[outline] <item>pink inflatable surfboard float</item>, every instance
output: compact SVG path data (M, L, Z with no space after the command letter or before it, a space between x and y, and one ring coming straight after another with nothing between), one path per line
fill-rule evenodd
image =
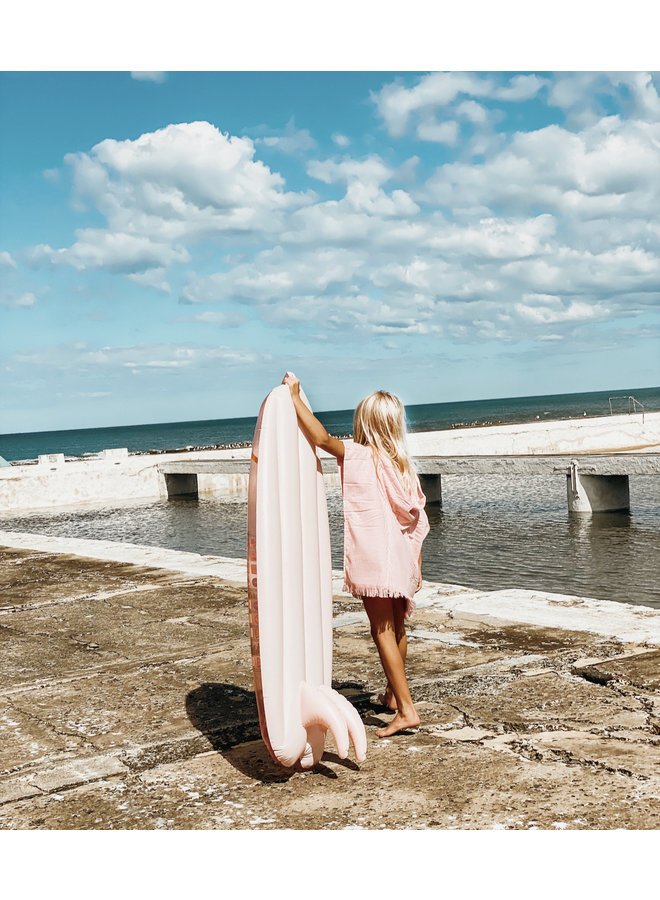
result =
M320 462L315 448L301 432L288 386L282 384L271 391L261 406L254 436L249 482L247 563L251 650L255 689L262 737L273 759L284 766L314 767L323 754L327 729L331 730L340 758L348 757L350 737L358 762L366 757L366 733L358 712L346 698L331 688L332 662L332 575L327 504ZM302 401L309 405L301 390Z

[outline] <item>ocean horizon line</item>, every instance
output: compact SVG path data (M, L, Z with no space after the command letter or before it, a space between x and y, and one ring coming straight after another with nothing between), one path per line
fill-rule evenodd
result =
M191 425L201 425L220 422L233 423L256 421L259 413L246 416L226 416L201 419L191 419L148 422L124 423L112 425L82 426L70 428L46 429L36 431L0 432L0 438L26 437L53 434L139 428L149 428ZM405 404L406 410L427 407L455 406L508 401L512 402L539 399L551 399L577 397L586 397L620 391L660 391L660 384L644 387L609 388L592 391L577 391L546 394L537 394L476 398L465 400L426 401L426 402ZM354 412L352 407L315 410L317 416L339 415ZM645 410L649 412L658 410Z

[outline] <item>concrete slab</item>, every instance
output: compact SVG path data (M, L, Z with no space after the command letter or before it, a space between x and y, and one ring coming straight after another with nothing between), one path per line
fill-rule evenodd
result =
M660 610L640 605L631 605L589 598L522 589L507 589L493 592L459 592L449 595L439 592L434 605L454 613L470 613L482 619L486 617L499 620L509 624L518 622L547 628L557 628L575 631L584 631L625 641L660 645Z
M660 688L660 651L653 651L631 654L606 660L596 660L579 667L579 673L586 677L606 683L611 680L617 679L654 692Z
M42 793L39 789L23 779L17 779L9 781L0 780L0 806L20 800L24 800L41 794Z
M418 610L434 606L452 615L473 616L475 621L498 621L509 625L513 623L565 630L582 631L624 641L660 646L660 609L581 597L518 589L484 592L457 585L425 582L415 598ZM0 531L0 547L80 555L92 559L101 559L184 573L194 578L212 576L230 583L244 585L246 580L245 561L208 556L141 545L85 539L61 538L47 535ZM334 572L333 589L340 594L342 579L340 573Z
M660 773L660 747L649 741L634 742L579 732L553 731L532 736L531 744L540 751L543 759L552 754L559 754L567 764L593 765L602 766L613 772L626 775L630 774L640 778L657 779Z
M51 635L59 629L72 645L78 645L99 654L108 653L128 659L148 655L160 642L180 654L195 651L229 638L230 632L220 614L200 618L179 607L179 615L163 615L157 610L144 609L147 591L135 591L136 605L105 603L102 598L93 598L68 607L65 625L60 608L54 615L51 607L28 612L17 613L9 627L21 634Z
M46 762L54 756L80 749L83 742L75 736L60 733L34 715L30 709L26 711L16 707L8 698L0 697L0 778L22 768Z
M13 628L4 619L0 624L0 693L5 693L13 687L32 684L36 681L46 681L71 674L80 674L85 671L93 671L104 663L109 663L122 658L110 650L91 646L68 635L59 633L25 634Z
M623 697L606 687L564 674L551 671L533 678L469 679L464 675L425 685L420 694L428 699L437 696L461 709L469 722L476 722L495 731L510 731L521 733L563 728L609 731L635 728L645 733L647 726L647 713L641 701L631 697Z
M60 791L89 782L95 781L115 775L121 775L127 771L127 767L116 758L111 756L103 756L84 759L50 769L45 769L37 773L32 781L35 787L44 792Z
M113 748L134 748L168 741L186 736L190 739L218 730L227 722L233 727L246 721L257 724L256 705L251 687L251 674L249 657L241 667L234 666L231 650L223 653L201 654L198 659L169 661L158 665L141 665L128 672L99 672L95 678L47 685L12 695L12 708L15 713L24 713L54 733L71 736L92 753ZM209 749L213 745L207 740L198 743L195 752ZM242 676L245 689L235 684ZM24 737L31 739L31 727ZM207 708L213 702L213 715ZM231 682L225 677L232 671Z
M28 558L17 549L4 549L0 569L0 611L23 605L35 605L45 602L64 602L71 598L83 597L102 590L111 591L120 585L125 589L127 584L154 583L154 573L132 564L119 566L111 560L100 565L98 560L64 554L59 556L42 552L30 552ZM54 584L59 584L62 588L54 598L53 592ZM28 568L26 564L29 559L33 564Z

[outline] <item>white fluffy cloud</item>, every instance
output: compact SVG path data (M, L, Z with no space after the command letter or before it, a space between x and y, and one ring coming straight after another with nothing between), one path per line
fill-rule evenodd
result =
M488 120L489 114L487 108L473 100L466 100L456 106L455 110L455 114L460 117L464 118L476 124L483 124Z
M380 157L373 155L363 160L345 159L339 161L332 159L311 161L307 167L308 174L328 184L346 184L346 192L340 203L340 215L344 211L350 215L362 213L373 216L405 216L417 214L419 208L406 191L397 188L388 195L381 186L391 179L394 173L392 169L384 163ZM313 210L336 210L332 200L329 204L318 204L309 211L314 215Z
M397 82L387 85L379 92L371 95L378 111L391 137L402 137L408 130L412 120L418 120L417 135L421 140L439 140L437 128L448 123L439 123L433 128L435 111L449 107L460 97L479 98L489 98L505 102L517 102L534 98L545 83L545 79L535 75L515 75L505 84L498 84L494 76L486 76L476 73L447 72L430 74L420 78L417 84L409 89ZM443 137L442 142L451 143Z
M7 308L29 308L35 305L37 298L33 292L16 293L9 291L0 291L0 306Z
M182 291L182 300L189 303L236 300L268 304L275 301L285 301L290 297L309 295L320 297L332 286L349 285L354 281L361 262L360 255L348 249L332 249L293 255L280 248L259 253L253 262L239 265L225 273L218 273L206 278L195 280Z
M548 104L562 110L566 117L566 124L572 128L583 128L594 124L607 115L614 103L624 117L650 122L657 122L660 117L660 100L651 74L644 72L565 72L552 76L548 90Z
M171 294L171 288L166 278L166 267L162 267L150 268L142 272L131 272L128 277L136 283L143 286L150 287L165 294Z
M533 218L522 220L508 220L494 217L483 219L473 225L461 226L450 224L430 235L425 245L432 249L440 251L445 255L476 257L504 260L514 258L521 258L552 253L552 246L550 240L556 232L556 222L552 215L544 214Z
M307 129L297 129L292 118L287 124L283 132L279 134L272 134L255 138L255 143L289 154L296 154L314 150L318 146L316 141Z
M518 102L533 99L547 82L545 79L533 74L526 75L521 74L512 77L508 84L494 88L491 95L494 99L510 102Z
M523 335L548 339L547 327L568 328L635 314L653 304L660 282L657 229L647 222L648 248L617 243L617 233L610 234L605 246L574 246L568 241L562 215L546 213L525 217L494 215L457 222L437 211L423 210L391 219L380 210L363 204L359 211L349 202L352 179L366 172L360 183L382 188L393 173L381 160L371 158L365 161L325 161L309 166L315 176L346 190L342 200L321 202L291 215L292 230L283 233L281 245L213 276L190 280L181 297L187 303L237 302L250 305L268 323L306 325L342 333L392 334L443 335L459 341L481 339L509 340Z
M362 341L374 335L425 335L458 341L531 339L553 340L604 321L638 315L656 304L660 282L660 171L658 98L653 79L643 73L568 73L551 77L439 73L422 77L414 86L386 85L373 100L392 137L415 134L420 141L446 144L439 157L454 159L419 177L437 148L429 148L401 162L389 146L383 154L351 155L348 137L333 134L338 156L309 158L316 146L315 137L289 123L282 133L236 138L204 122L175 125L126 141L105 140L88 152L68 155L78 207L88 204L105 216L107 226L80 229L72 246L56 249L41 244L25 256L34 265L64 263L78 270L99 269L126 274L138 285L169 294L171 266L189 267L179 298L184 304L221 305L183 318L213 328L236 328L253 318L303 334L331 334L338 340ZM506 116L497 105L523 103L539 96L568 115L566 122L524 131L496 130ZM266 149L282 150L319 191L287 192L283 177L257 158ZM629 115L595 114L597 102L580 107L586 91L607 98L625 96ZM138 360L135 368L187 367L185 355ZM210 240L221 248L222 265L213 266L207 253L198 268L195 244ZM461 129L472 129L469 146L461 144ZM469 162L475 152L485 153L484 161Z
M407 88L398 83L387 85L377 94L372 94L372 99L375 103L379 114L383 119L390 135L394 137L401 137L406 133L411 116L416 113L429 113L439 108L446 107L461 94L473 97L488 97L495 86L493 80L474 73L447 72L449 73L435 73L422 77L414 87Z
M16 269L16 263L11 254L7 251L0 251L0 270L5 269Z
M645 72L626 72L612 75L610 77L614 86L623 85L628 88L633 102L632 115L644 120L657 122L660 117L660 98L649 73Z
M149 280L153 278L155 269L162 274L163 268L174 262L187 262L190 258L188 251L184 248L176 248L165 242L155 242L146 236L100 229L84 229L76 232L77 240L71 247L55 250L48 245L37 245L28 258L33 266L67 264L80 271L87 270L104 269L110 272L127 274L146 273L150 270Z
M660 197L660 123L626 121L611 115L577 134L554 124L532 132L518 132L505 147L482 164L449 163L438 168L417 196L445 207L505 207L521 211L541 208L546 211L584 219L615 216L629 217L657 210Z
M132 71L131 76L134 80L161 83L165 80L166 74L164 71Z
M120 373L125 370L136 372L147 370L170 370L249 365L267 359L268 355L253 350L223 346L161 343L95 347L85 342L72 342L53 346L46 351L41 348L14 354L9 362L20 365L24 364L60 370L71 370L81 375L99 373Z
M235 313L231 313L208 311L189 317L180 317L184 320L194 321L212 325L216 325L231 328L240 326L244 321L244 317Z
M189 258L187 246L199 240L240 235L271 234L281 226L285 212L309 202L310 197L285 191L283 178L256 159L253 140L226 135L205 121L168 126L130 141L104 140L87 153L68 154L65 159L72 171L76 203L82 211L89 202L107 219L107 228L81 229L73 246L54 250L46 245L35 248L30 258L33 264L64 262L78 269L99 268L128 274L166 267L175 262L186 262Z
M452 120L447 120L439 122L432 118L424 118L419 124L417 130L417 135L420 140L429 141L454 146L458 142L459 134L459 126L457 122Z
M608 318L609 310L601 303L589 303L581 301L564 301L558 296L543 294L524 294L523 302L514 304L514 312L522 319L537 325L543 326L563 322L571 322L595 320Z

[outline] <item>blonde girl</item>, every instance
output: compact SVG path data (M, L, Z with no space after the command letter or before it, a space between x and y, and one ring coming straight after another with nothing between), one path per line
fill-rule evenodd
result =
M301 400L299 379L287 372L283 380L289 387L301 428L312 443L336 457L340 468L344 509L344 587L363 602L387 681L386 691L378 699L396 714L390 724L375 733L381 738L420 725L419 716L413 704L405 672L407 645L404 621L414 609L414 595L421 586L421 547L429 528L419 479L412 466L406 444L405 410L399 398L385 391L378 391L364 398L355 410L352 441L342 441L331 436Z

